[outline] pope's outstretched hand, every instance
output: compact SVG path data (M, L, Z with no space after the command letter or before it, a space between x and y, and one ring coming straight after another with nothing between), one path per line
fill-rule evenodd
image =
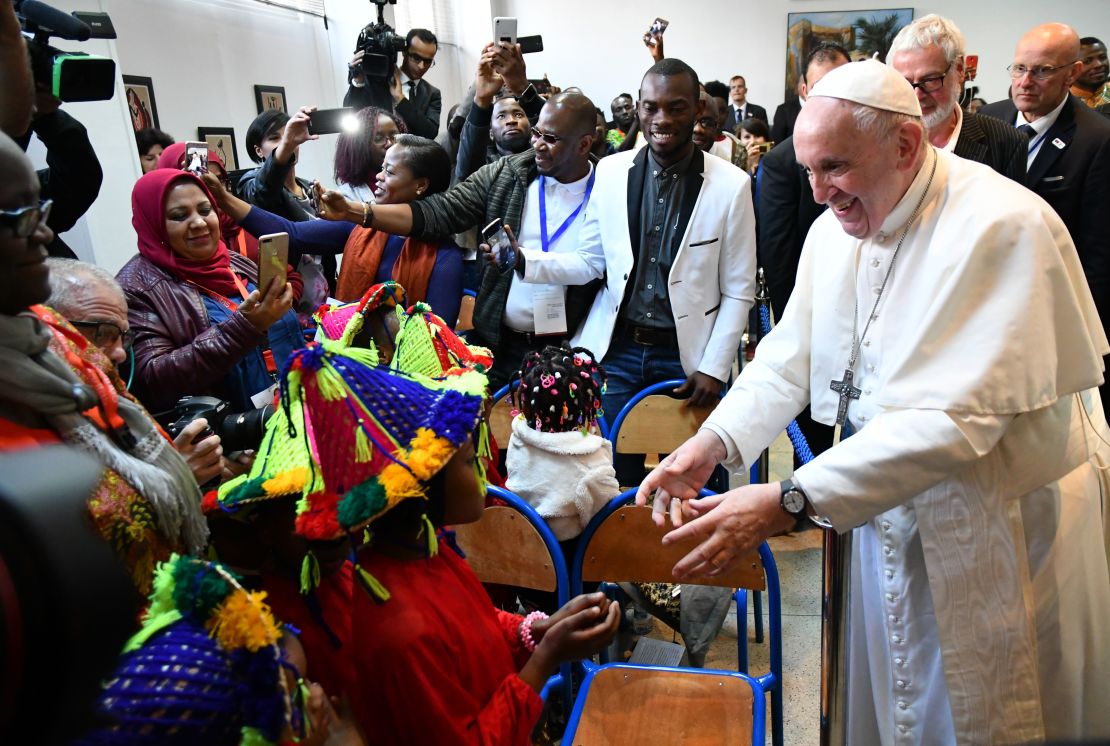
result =
M687 501L697 498L700 489L705 485L713 470L726 456L726 449L719 437L710 430L703 429L668 456L651 472L641 485L636 496L636 505L646 505L653 496L653 519L658 526L663 526L669 511L673 525L681 526L684 519L684 506ZM686 516L696 515L687 511Z

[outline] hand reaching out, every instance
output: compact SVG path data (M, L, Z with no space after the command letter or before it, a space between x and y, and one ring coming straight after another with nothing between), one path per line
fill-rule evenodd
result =
M663 526L669 511L673 525L680 526L684 523L683 501L693 500L707 481L713 470L726 456L725 446L717 435L709 430L701 430L669 455L645 478L636 495L636 505L645 505L653 498L653 519L657 526Z

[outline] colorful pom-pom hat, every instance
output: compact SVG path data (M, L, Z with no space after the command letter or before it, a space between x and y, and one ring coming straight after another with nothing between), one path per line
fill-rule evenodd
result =
M79 742L83 744L192 744L253 746L284 743L291 729L294 740L306 734L305 712L293 704L298 699L287 690L280 644L281 631L265 602L265 593L245 591L237 576L219 564L175 554L155 572L151 604L139 632L126 643L115 674L105 683L97 709L106 725Z

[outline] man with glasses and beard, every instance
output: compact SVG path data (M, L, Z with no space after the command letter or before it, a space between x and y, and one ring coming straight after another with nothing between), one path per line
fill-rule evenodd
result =
M961 157L986 164L1001 174L1020 183L1025 183L1027 141L1017 130L991 118L963 112L959 104L964 84L964 36L952 21L932 13L904 27L895 38L887 57L889 63L913 86L921 107L928 138L932 145Z
M552 96L544 105L531 135L532 149L503 157L484 167L449 190L408 204L374 205L345 202L338 193L328 192L321 198L325 218L349 220L396 235L431 237L453 234L500 219L509 230L519 257L525 247L553 255L575 251L593 187L594 171L589 159L595 131L596 112L592 101L580 93L568 92ZM546 345L559 343L575 332L589 307L597 286L562 288L569 283L552 284L542 293L521 279L510 262L499 267L487 260L482 265L469 341L492 349L495 364L489 374L491 391L506 384L528 351L541 351ZM552 302L562 296L565 316L562 330L537 329L535 308L549 298Z
M1064 222L1075 244L1093 297L1105 330L1110 316L1110 233L1105 226L1105 210L1110 201L1110 121L1090 109L1068 91L1083 72L1079 37L1072 27L1051 22L1034 28L1020 38L1010 67L1012 99L992 103L981 109L980 114L995 117L1025 133L1029 139L1026 185L1049 203ZM1107 383L1099 387L1104 407L1110 407Z
M438 39L431 30L416 28L409 31L406 38L406 49L402 54L402 62L399 68L394 68L389 88L395 113L404 120L409 133L432 139L438 134L442 107L440 90L423 79L425 74L435 65L435 57L438 51ZM375 104L371 89L361 68L363 50L358 50L350 62L349 89L342 104L359 109Z

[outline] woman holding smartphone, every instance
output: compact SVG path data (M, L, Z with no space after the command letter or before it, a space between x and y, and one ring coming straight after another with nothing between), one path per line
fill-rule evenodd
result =
M215 178L205 177L221 208L252 235L284 232L289 234L290 263L301 253L322 254L344 253L335 296L345 302L358 300L371 285L395 279L405 289L409 303L423 301L452 327L457 320L462 294L462 253L450 237L427 241L388 234L373 228L363 228L347 221L317 221L294 223L240 200L222 187ZM446 151L435 142L419 136L402 134L387 151L374 194L377 205L406 203L443 191L449 186L451 167Z
M288 354L304 345L301 329L292 308L295 293L289 283L258 289L258 266L246 257L229 251L221 239L220 221L211 193L196 175L169 169L159 169L142 176L132 193L133 224L138 236L138 254L123 267L117 277L127 296L129 322L134 335L135 393L153 412L171 409L179 398L188 395L210 395L228 401L233 411L248 411L269 401L267 394Z

